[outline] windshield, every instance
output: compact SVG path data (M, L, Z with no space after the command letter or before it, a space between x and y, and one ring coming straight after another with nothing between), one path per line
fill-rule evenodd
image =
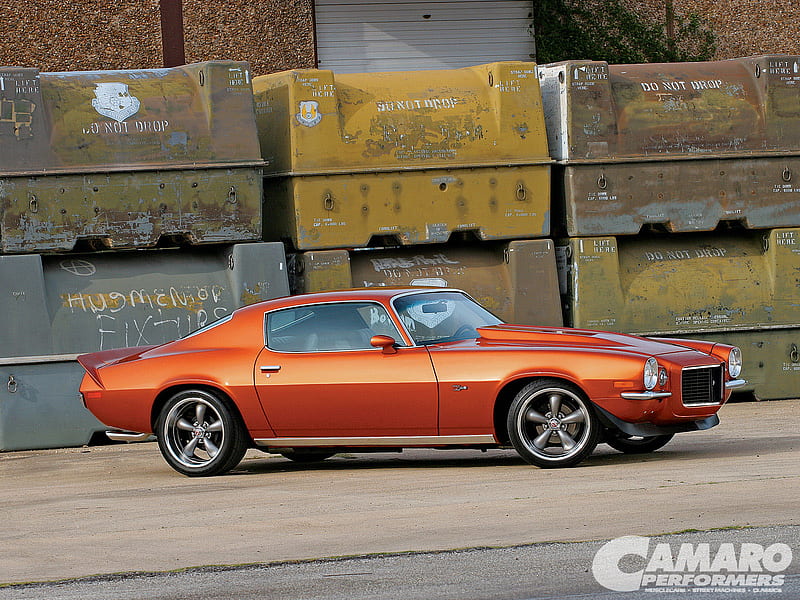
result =
M423 292L394 298L393 305L416 345L421 345L477 338L477 327L501 324L501 320L462 293L456 292Z

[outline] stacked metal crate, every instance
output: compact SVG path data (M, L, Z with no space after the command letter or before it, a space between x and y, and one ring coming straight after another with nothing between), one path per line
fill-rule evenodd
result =
M262 154L268 162L264 186L269 208L265 212L265 239L284 240L291 248L290 265L294 292L378 285L437 285L463 288L506 320L561 325L554 248L550 235L550 163L538 82L534 63L506 62L452 70L397 73L337 74L322 70L298 70L257 77L253 81Z
M283 245L262 242L262 162L256 133L252 89L247 63L218 61L170 69L130 71L43 73L27 68L0 68L0 377L0 450L58 447L84 444L104 427L82 407L77 389L84 371L74 359L78 354L99 349L155 344L175 339L242 305L289 293Z
M568 325L651 335L692 337L735 344L743 349L748 390L760 398L796 397L800 372L800 144L800 57L765 56L705 63L610 65L604 62L572 61L539 67L551 155L557 160L553 177L555 223L563 238L558 243L560 277Z

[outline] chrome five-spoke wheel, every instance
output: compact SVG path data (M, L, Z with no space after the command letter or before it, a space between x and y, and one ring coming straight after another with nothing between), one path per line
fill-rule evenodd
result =
M526 385L514 398L509 411L507 425L511 442L523 459L532 464L545 468L573 466L588 457L597 445L600 428L591 404L580 390L566 382L550 379L541 379Z
M242 458L248 446L247 437L236 413L220 398L213 393L202 390L187 390L174 395L164 406L158 418L156 432L159 448L166 461L177 471L188 476L206 476L224 473L234 467Z

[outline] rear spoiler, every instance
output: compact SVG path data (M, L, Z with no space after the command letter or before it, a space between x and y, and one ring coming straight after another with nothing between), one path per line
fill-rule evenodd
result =
M81 355L78 356L76 360L81 364L92 379L99 385L103 387L98 371L102 367L124 361L126 359L137 357L146 351L155 347L155 345L131 347L100 351Z

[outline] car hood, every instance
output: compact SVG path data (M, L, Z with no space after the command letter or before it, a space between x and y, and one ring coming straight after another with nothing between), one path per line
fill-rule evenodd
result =
M479 342L513 345L545 346L549 347L562 346L574 348L578 347L624 351L654 356L686 351L685 347L661 341L619 333L567 328L514 325L503 324L478 328Z

